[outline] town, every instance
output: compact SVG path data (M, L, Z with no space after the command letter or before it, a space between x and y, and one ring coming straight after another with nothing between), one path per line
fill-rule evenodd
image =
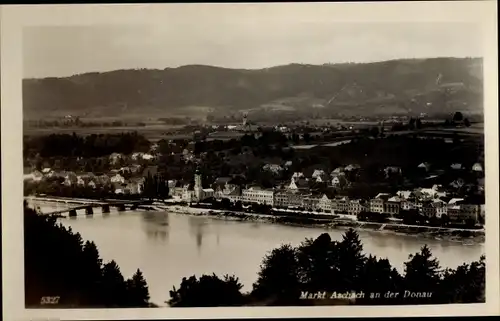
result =
M317 135L309 135L312 129L298 133L281 125L252 131L244 114L239 137L225 140L200 138L200 130L192 129L193 139L162 140L152 143L138 133L114 135L108 134L90 135L85 138L74 135L56 134L25 141L25 195L43 195L74 197L135 199L143 197L152 197L173 203L201 207L239 211L334 217L380 222L397 221L416 225L482 227L485 219L484 182L484 155L477 137L459 135L456 131L449 133L444 130L435 134L439 123L410 119L402 135L399 127L393 125L388 130L382 125L348 131L323 128ZM453 120L446 119L440 123L445 127L453 123L458 132L468 120L461 115L453 115ZM401 150L409 147L408 152Z

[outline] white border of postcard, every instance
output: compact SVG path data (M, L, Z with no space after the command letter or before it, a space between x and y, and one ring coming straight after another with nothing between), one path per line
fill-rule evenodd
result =
M499 301L499 267L498 140L497 16L496 1L446 2L427 2L350 3L215 4L93 5L49 5L1 6L1 64L2 192L3 314L6 320L66 319L155 319L257 317L296 317L383 316L496 315L500 314ZM482 26L482 37L484 45L485 130L486 180L486 260L487 264L486 303L425 306L376 306L294 307L198 308L104 309L24 309L24 290L22 208L23 199L22 176L22 32L23 26L112 24L124 26L150 24L165 19L169 6L180 6L188 10L194 5L201 18L209 18L211 10L223 10L231 6L240 6L242 12L270 10L285 15L298 15L306 11L315 12L313 16L352 22L472 22Z

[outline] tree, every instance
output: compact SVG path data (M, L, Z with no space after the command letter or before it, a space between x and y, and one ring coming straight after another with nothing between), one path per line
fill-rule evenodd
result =
M220 285L230 281L218 279L215 275L202 277L199 281L193 276L182 281L180 289L171 291L170 305L175 306L204 306L241 305L246 302L255 305L279 305L292 306L317 303L313 300L300 300L301 292L332 291L363 291L366 295L365 299L341 300L340 304L410 304L461 303L484 302L485 296L485 260L484 256L477 262L463 265L454 270L448 269L441 273L438 262L432 255L428 247L424 246L419 253L409 256L409 261L405 263L405 276L400 275L387 259L382 259L372 256L366 257L362 252L363 247L356 232L351 229L346 232L341 242L333 241L326 232L315 239L307 239L297 247L283 245L273 250L265 256L252 291L245 301L235 280L231 285ZM368 297L370 292L383 293L388 291L400 293L399 299L381 297L377 298ZM414 292L433 292L429 298L404 297L405 291ZM323 304L331 302L321 300Z
M439 263L437 259L432 257L432 253L428 247L425 244L421 249L420 253L417 253L409 256L409 261L405 263L405 273L404 282L405 290L417 292L427 292L431 289L435 288L439 283L440 277L439 275L440 269Z
M303 134L303 138L306 143L309 143L311 140L311 135L307 132Z
M377 257L370 255L366 260L359 274L359 283L360 289L366 293L383 293L389 291L398 293L401 287L402 278L396 269L391 266L390 262L386 259L378 259ZM361 304L394 304L394 299L385 300L382 296L380 299L367 297L363 300L359 300Z
M421 129L422 127L422 123L420 118L418 118L415 123L416 130L417 129Z
M169 305L173 307L205 307L228 306L236 306L244 304L244 298L241 292L242 286L238 279L233 276L225 275L222 279L214 274L201 276L199 280L194 275L188 278L183 278L179 289L174 288L170 292L170 296Z
M127 306L127 288L126 283L122 275L118 266L114 260L113 260L103 266L103 277L102 296L106 306L113 307Z
M410 130L414 130L415 129L416 121L412 116L409 121L409 122L408 126Z
M453 116L453 122L462 122L463 120L463 114L460 112L455 112Z
M463 122L466 127L470 127L471 125L470 121L467 119L469 118L465 118L463 121Z
M438 291L438 297L439 303L464 303L485 302L485 256L481 256L479 262L473 262L470 264L464 264L454 269L446 269L444 273L443 278Z
M299 246L297 250L297 255L298 259L300 280L305 290L312 291L319 291L325 287L325 286L332 289L337 289L339 277L337 265L338 262L339 248L337 243L332 241L328 233L323 233L316 240L308 239Z
M371 128L370 131L370 135L375 138L377 138L379 136L380 132L378 127L375 126Z
M291 245L285 244L273 250L265 256L261 265L257 280L253 285L252 296L259 300L269 299L274 300L293 300L298 298L300 287L297 255L296 251Z
M128 305L132 306L141 307L149 307L149 291L147 283L144 278L141 271L138 268L133 277L126 282L128 295Z
M97 247L93 242L88 241L84 243L80 235L58 223L56 217L39 215L33 210L27 207L25 202L24 215L25 276L25 305L31 307L40 305L41 296L60 296L59 307L135 307L134 302L127 302L127 289L117 264L113 261L103 266Z
M338 259L339 263L339 269L343 286L342 290L358 289L361 286L358 283L358 278L363 268L366 259L363 253L363 247L359 238L359 234L351 228L343 234L343 239L339 244L339 255Z

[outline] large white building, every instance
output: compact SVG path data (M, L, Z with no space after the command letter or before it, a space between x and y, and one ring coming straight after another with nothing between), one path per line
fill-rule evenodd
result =
M242 201L246 203L253 203L269 205L273 206L274 202L274 190L270 189L263 189L259 187L250 187L252 188L244 189L242 192Z

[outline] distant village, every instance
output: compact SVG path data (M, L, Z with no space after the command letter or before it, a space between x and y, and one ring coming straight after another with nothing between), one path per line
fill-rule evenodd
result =
M219 200L227 199L232 203L265 205L273 209L327 215L340 215L357 216L361 213L367 213L383 215L390 217L399 217L400 213L412 211L428 219L444 220L458 224L467 224L484 225L485 210L484 197L484 171L482 163L475 163L468 167L459 163L452 163L447 170L461 172L465 171L477 176L480 183L473 196L455 197L455 192L463 187L464 181L458 178L448 186L436 184L429 188L415 188L411 190L401 190L395 193L379 193L375 197L367 199L343 195L337 192L351 185L349 178L362 169L358 164L347 164L328 171L322 168L315 169L311 172L293 172L288 179L269 189L243 181L236 175L228 177L218 177L212 182L203 181L200 170L196 171L192 180L188 182L167 179L169 198L175 202L190 204L203 203L210 199ZM50 168L30 171L24 175L25 184L38 184L47 180L56 181L67 187L82 187L95 190L104 189L110 190L116 195L131 195L139 196L143 193L146 177L158 175L158 168L154 163L158 156L155 152L157 146L153 146L151 153L135 153L127 156L117 153L110 154L109 159L110 164L122 164L125 157L136 163L113 169L108 174L78 173L63 171L56 171ZM285 170L293 164L290 160L281 164L265 164L261 170L276 174ZM400 167L388 166L384 170L384 175L403 175ZM182 154L186 161L203 161L186 149ZM422 163L417 167L424 172L428 172L432 164ZM313 187L319 184L324 187L319 191Z

